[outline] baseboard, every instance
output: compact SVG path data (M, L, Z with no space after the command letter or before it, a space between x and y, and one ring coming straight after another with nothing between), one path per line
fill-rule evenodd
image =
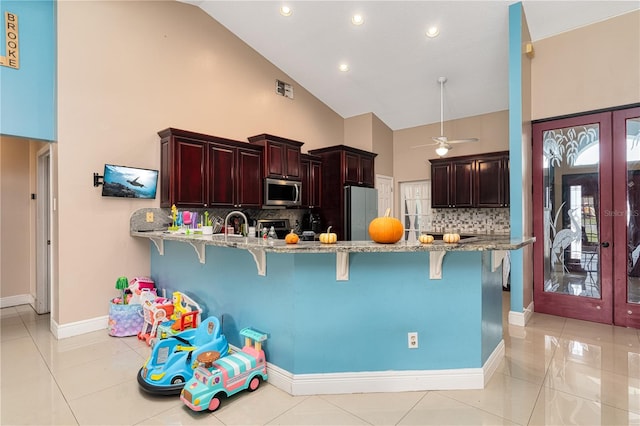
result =
M434 370L387 371L373 372L341 373L311 374L293 374L274 365L268 364L269 383L274 386L294 396L321 394L338 394L440 390L482 389L497 369L504 356L505 350L504 341L501 341L482 368Z
M522 326L524 327L528 323L532 316L534 311L534 305L533 301L521 312L510 311L508 316L509 324L513 325Z
M505 345L504 340L501 340L498 345L494 350L485 363L483 367L484 381L484 385L486 385L500 365L505 355Z
M4 308L22 305L29 304L33 306L35 305L35 300L33 296L29 294L24 294L20 295L11 296L0 298L0 308Z
M108 315L98 317L91 319L60 325L55 322L56 321L51 320L51 330L57 340L71 337L95 331L104 330L108 329Z

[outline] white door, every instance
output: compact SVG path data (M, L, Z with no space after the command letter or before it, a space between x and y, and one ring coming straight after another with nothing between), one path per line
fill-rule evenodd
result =
M36 199L37 203L36 248L36 292L35 309L37 313L42 314L50 312L51 298L51 280L50 267L51 247L50 224L50 151L48 146L38 152L37 175L37 190Z
M389 176L380 175L376 175L376 181L375 186L378 191L378 216L381 216L385 214L387 208L391 209L390 210L390 216L394 216L393 201L393 178Z

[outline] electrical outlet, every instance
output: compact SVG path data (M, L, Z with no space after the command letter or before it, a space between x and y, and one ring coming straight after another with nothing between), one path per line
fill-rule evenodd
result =
M153 212L147 212L146 215L146 222L148 222L149 223L154 221L154 216Z
M411 349L417 349L418 347L418 333L416 332L409 332L408 335L408 348Z

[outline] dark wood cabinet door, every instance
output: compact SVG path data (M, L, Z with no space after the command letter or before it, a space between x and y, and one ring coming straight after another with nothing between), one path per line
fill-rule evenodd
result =
M302 182L302 186L301 207L310 207L311 191L311 165L309 160L302 159L300 162L300 177Z
M504 207L510 207L510 160L508 154L503 157L503 192L504 196L503 199L504 203Z
M322 172L322 166L321 162L317 161L311 161L310 166L310 185L307 192L309 193L309 206L313 208L321 208ZM304 193L304 187L303 190Z
M238 192L235 204L238 207L257 207L262 205L262 171L261 167L262 157L260 153L253 150L248 150L238 149L238 159L237 188Z
M206 207L206 180L207 156L206 143L196 141L176 139L175 144L175 203L185 207Z
M285 148L282 144L270 142L266 144L265 153L265 162L267 169L267 174L269 177L284 178L286 175Z
M363 186L374 187L375 182L374 167L374 158L370 157L362 156L360 158L360 165L361 177L360 181Z
M473 192L474 188L474 172L475 160L466 160L464 161L456 161L452 163L452 167L453 171L452 176L453 177L451 199L453 207L470 207L474 206Z
M360 155L348 152L344 152L344 184L355 185L360 185Z
M300 166L300 147L293 147L288 145L284 145L284 152L285 164L286 168L284 171L284 175L289 179L297 179L301 177Z
M216 144L210 144L209 153L209 204L213 206L229 206L234 204L235 198L234 189L236 185L236 180L234 171L236 159L236 149L234 148Z
M444 208L451 207L451 202L449 197L450 191L450 177L451 163L444 163L442 164L433 164L431 167L431 178L432 200L431 202L432 208Z
M478 159L476 163L476 171L475 194L477 207L509 207L509 159L508 155L499 155L493 157L489 156Z
M171 190L171 181L172 173L171 166L170 144L168 139L163 139L161 143L161 154L160 177L160 207L171 207L172 203Z

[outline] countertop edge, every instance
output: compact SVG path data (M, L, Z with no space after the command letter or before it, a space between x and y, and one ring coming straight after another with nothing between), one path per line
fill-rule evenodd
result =
M236 237L229 237L225 240L224 235L179 234L166 231L130 231L130 235L134 237L147 238L153 240L174 241L197 245L224 247L248 250L260 250L273 253L313 253L366 252L370 253L381 252L420 252L443 251L481 251L504 250L517 250L535 242L535 237L511 238L507 237L479 236L452 244L436 241L431 244L410 243L403 241L392 244L382 244L369 241L339 241L334 244L324 244L317 242L306 242L302 241L296 244L287 244L282 240L276 240L272 243L258 238Z

